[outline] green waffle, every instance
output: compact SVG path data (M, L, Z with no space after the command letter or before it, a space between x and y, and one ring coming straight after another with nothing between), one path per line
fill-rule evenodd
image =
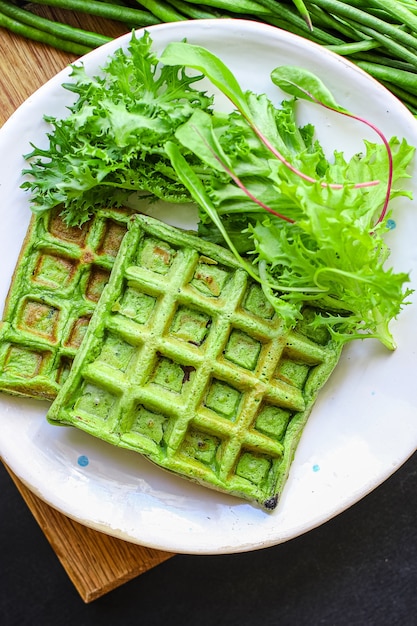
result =
M336 364L340 353L326 335L318 340L304 335L300 329L289 332L284 330L280 319L264 296L260 286L240 267L228 250L145 216L136 216L122 244L108 284L100 299L70 373L48 414L50 423L75 426L109 443L139 452L161 467L206 486L247 499L270 511L275 507L284 484L302 431L317 395Z
M66 227L57 210L32 217L19 257L9 290L0 327L0 390L10 394L53 400L67 375L103 288L108 280L119 246L126 231L131 212L124 209L101 210L88 222L81 227Z

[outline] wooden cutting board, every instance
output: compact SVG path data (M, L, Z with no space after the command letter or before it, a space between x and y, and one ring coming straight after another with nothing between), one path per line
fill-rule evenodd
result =
M13 480L84 602L90 602L173 556L168 553L135 545L90 529L68 518L50 507L38 498L7 468ZM20 104L26 100L35 90L71 62L75 61L76 57L49 47L41 43L32 42L10 33L0 28L0 127ZM122 25L93 17L66 12L65 21L79 27L115 37L125 33L128 29ZM38 13L54 15L59 19L60 12L46 7L40 7Z

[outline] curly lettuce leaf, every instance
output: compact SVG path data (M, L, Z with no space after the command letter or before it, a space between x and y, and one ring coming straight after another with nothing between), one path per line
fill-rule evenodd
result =
M234 252L249 251L266 294L290 327L301 319L305 305L313 306L317 312L311 326L324 325L338 342L344 343L352 339L370 337L377 338L390 349L396 347L388 325L399 314L411 291L403 286L409 279L408 275L386 267L390 252L384 238L390 213L386 211L387 202L400 195L411 196L402 186L416 149L395 137L378 143L364 141L364 150L347 161L342 152L335 152L331 161L326 158L310 127L299 129L296 119L296 96L277 109L266 96L241 92L219 61L193 45L188 56L187 44L172 44L163 55L165 63L177 62L182 53L184 61L204 74L229 97L238 110L225 121L197 111L176 132L175 136L185 150L192 153L206 169L204 193L200 194L202 232L207 237L214 208L217 222L222 219L220 232L233 233ZM344 114L346 110L337 105L320 81L302 71L301 80L328 105ZM209 201L211 205L210 214L203 210Z
M63 86L77 95L67 118L44 117L51 127L48 149L43 149L33 146L32 152L26 155L29 165L24 172L29 178L22 186L31 192L31 208L36 214L59 205L63 205L63 216L69 225L84 223L94 210L108 203L110 197L114 198L114 204L124 204L132 192L143 192L170 202L184 202L189 200L189 193L180 183L162 146L173 137L176 128L187 120L195 109L209 110L213 98L192 88L200 76L188 77L183 69L167 67L160 69L149 34L145 34L138 40L133 33L127 53L118 49L104 68L101 76L89 77L82 65L72 67L71 80Z

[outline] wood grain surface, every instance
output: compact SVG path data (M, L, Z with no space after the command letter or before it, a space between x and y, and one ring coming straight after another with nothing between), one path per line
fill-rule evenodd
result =
M132 544L86 527L50 507L31 492L6 466L7 470L71 580L84 602L88 603L100 597L119 586L145 572L173 556L169 553Z
M173 556L168 553L132 544L109 536L86 527L72 520L53 509L33 494L12 472L8 470L21 494L44 533L84 602L90 602ZM75 56L49 47L41 43L29 41L0 28L0 127L9 118L16 109L20 105L44 83L67 65L75 61ZM65 21L88 30L94 30L115 38L129 30L123 25L85 15L77 15L73 13L65 15ZM63 18L61 12L40 6L39 12Z

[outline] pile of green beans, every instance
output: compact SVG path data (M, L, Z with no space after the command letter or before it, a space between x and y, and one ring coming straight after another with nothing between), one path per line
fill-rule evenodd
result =
M81 55L111 40L109 36L84 30L37 15L34 9L40 4L97 16L125 24L129 29L149 26L160 23L194 19L235 17L254 20L276 26L322 45L351 60L383 84L417 116L417 0L369 0L365 3L361 0L283 0L210 0L204 3L193 0L170 0L166 2L151 0L39 0L33 2L0 0L0 26L29 39L37 40L76 55Z

